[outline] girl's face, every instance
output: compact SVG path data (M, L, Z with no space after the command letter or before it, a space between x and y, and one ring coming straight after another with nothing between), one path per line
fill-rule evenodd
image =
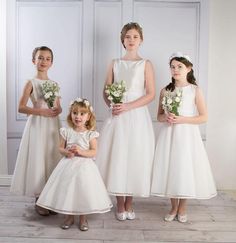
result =
M35 60L34 58L33 62L36 66L36 69L39 71L44 72L48 71L48 70L52 65L52 57L50 51L45 50L45 51L40 50L38 51L37 52L35 56Z
M79 109L73 109L71 113L71 116L72 122L76 128L84 128L86 127L86 123L89 119L90 117L89 113L85 112L83 111L85 110Z
M124 45L127 51L128 50L134 50L138 49L138 48L142 42L139 32L135 29L130 29L130 31L129 29L125 35L124 40Z
M174 79L178 81L186 81L188 72L192 71L191 70L191 67L186 67L183 63L176 60L173 60L171 63L170 67L171 71L171 74Z

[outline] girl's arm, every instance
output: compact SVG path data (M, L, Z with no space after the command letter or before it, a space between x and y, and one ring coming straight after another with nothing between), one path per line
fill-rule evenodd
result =
M197 124L205 123L207 120L207 110L203 94L200 88L198 86L196 89L196 100L195 100L198 112L198 115L193 117L178 116L172 115L170 119L170 123L174 123L178 124L182 123Z
M113 72L114 60L113 60L110 65L108 69L107 75L104 86L103 92L103 96L104 100L108 107L109 106L110 107L111 102L110 99L109 101L105 92L105 86L108 85L112 84L113 82L114 77Z
M37 108L27 106L27 103L33 90L33 87L31 81L28 81L24 87L23 92L23 93L20 99L18 108L18 112L23 113L28 115L33 114L31 115L36 115L49 117L53 117L58 115L58 111L56 109L55 111L51 109L47 109Z
M53 108L54 112L56 112L58 116L62 111L62 108L60 104L60 98L58 97L57 96L54 104L56 104L55 108Z
M151 63L148 59L146 62L145 69L145 74L144 72L145 78L145 82L146 94L136 100L126 103L115 104L112 111L113 115L118 115L123 112L149 104L155 97L155 81L153 68Z
M160 91L159 102L157 116L157 120L160 122L167 122L168 116L169 115L166 115L162 107L162 99L164 95L165 89L163 89Z
M90 146L88 150L84 150L82 149L78 146L75 147L74 151L76 151L76 155L79 156L85 157L92 158L96 156L97 148L97 140L98 139L95 138L91 139L89 143L90 143Z
M59 150L62 155L66 157L71 158L75 156L75 154L71 151L67 149L66 148L66 141L61 135L60 137L60 141Z

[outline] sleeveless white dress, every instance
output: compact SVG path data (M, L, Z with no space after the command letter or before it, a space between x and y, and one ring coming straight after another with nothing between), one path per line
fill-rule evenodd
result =
M60 124L59 117L46 117L34 115L29 115L25 126L20 145L11 186L11 192L21 195L38 196L41 192L54 168L61 157L59 150L59 134ZM30 98L34 107L39 108L49 108L43 98L41 84L47 80L32 79L31 81L33 88Z
M211 169L201 136L199 126L195 124L176 124L170 125L166 123L162 123L157 140L154 162L153 177L152 181L151 194L155 196L161 196L171 198L182 198L207 199L216 196L217 192L212 174ZM183 91L182 96L182 102L179 108L179 114L183 116L194 116L197 114L197 110L195 102L196 92L197 85L189 85L182 88Z
M151 119L147 106L143 106L123 113L117 116L110 116L104 123L98 145L99 145L98 153L96 161L108 191L110 194L120 196L136 196L147 197L150 195L151 175L153 160L155 145L154 133ZM114 73L114 82L125 81L127 90L124 100L124 102L128 102L136 100L145 94L145 77L144 73L146 60L134 61L127 61L118 59L114 61L113 71Z
M98 169L93 159L92 158L88 158L76 156L77 157L69 158L63 157L51 175L40 196L37 202L37 205L54 211L58 213L76 215L98 213L104 213L110 211L112 204L107 192L105 186ZM75 143L85 150L89 149L89 144L90 140L99 136L98 132L92 131L77 132L70 128L61 128L60 132L62 136L66 141L67 147L69 147Z

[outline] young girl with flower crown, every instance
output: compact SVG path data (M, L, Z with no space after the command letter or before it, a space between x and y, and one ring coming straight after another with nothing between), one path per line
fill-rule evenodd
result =
M62 229L69 229L72 224L74 224L74 215L80 215L79 228L82 232L88 230L88 223L85 215L96 213L104 213L110 211L112 204L106 190L105 186L97 168L93 160L96 154L97 148L97 138L99 135L97 131L95 131L95 117L92 107L86 99L78 98L71 102L67 119L69 128L61 128L60 131L61 136L60 149L60 153L64 156L60 161L50 177L37 202L38 206L66 215L64 223L61 226Z
M165 217L165 221L171 221L176 219L181 223L187 222L186 204L188 199L208 199L217 195L214 181L206 152L202 140L198 124L206 122L207 118L207 110L201 89L197 86L192 67L193 66L189 57L180 53L174 53L170 58L170 67L172 78L172 82L161 90L157 118L159 122L163 123L157 140L154 162L153 177L152 181L151 194L155 196L167 197L170 198L172 207L170 211Z
M109 108L112 104L112 117L107 119L104 124L99 142L99 149L97 159L97 163L109 193L116 196L117 202L116 219L122 221L127 219L132 221L135 217L135 213L132 204L133 196L140 197L149 197L150 193L151 176L154 151L154 133L151 119L147 105L155 98L155 84L153 68L151 62L139 56L138 50L143 40L143 34L142 29L138 23L127 23L122 29L121 34L121 41L127 53L122 58L113 60L109 68L104 89L104 99ZM122 90L126 90L122 101L118 103L113 100L120 94ZM116 84L113 87L118 93L112 91L112 84ZM125 83L125 89L122 87Z
M45 46L41 46L34 49L32 56L32 61L36 68L36 76L26 82L19 104L18 111L28 115L28 119L25 127L20 145L10 191L22 195L34 196L37 199L41 192L55 166L57 161L61 158L61 156L57 148L59 145L59 132L60 124L58 115L62 112L58 91L59 89L58 84L48 78L48 71L53 62L53 53L51 49ZM49 211L45 209L35 206L36 211L41 215L49 215ZM33 105L34 106L28 106L28 100L30 99ZM46 97L43 95L45 90L52 92L49 94L45 93ZM50 100L51 107L47 102Z

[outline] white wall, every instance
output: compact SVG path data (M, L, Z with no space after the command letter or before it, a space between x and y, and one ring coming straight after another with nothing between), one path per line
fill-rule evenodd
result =
M222 0L211 0L210 3L209 54L209 68L208 91L208 97L207 101L208 105L209 119L207 125L207 139L206 143L208 154L210 159L218 189L236 189L236 98L236 30L235 26L236 20L236 16L235 12L236 8L236 0L230 0L226 1Z

